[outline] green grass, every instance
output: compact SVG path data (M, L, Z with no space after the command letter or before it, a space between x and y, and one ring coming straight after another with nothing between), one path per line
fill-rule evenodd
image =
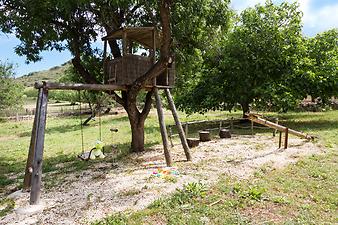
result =
M155 224L161 221L170 224L234 224L261 223L272 224L276 223L295 224L330 224L338 222L336 214L337 208L337 156L336 152L338 144L338 111L327 111L329 112L306 113L268 114L279 117L280 124L318 136L316 143L326 148L326 154L304 158L297 163L282 170L272 170L268 167L263 167L255 173L255 177L249 181L224 177L214 186L207 188L201 184L190 184L179 190L169 198L158 200L145 210L132 213L127 212L113 215L96 223L101 224ZM44 173L49 173L44 180L45 188L61 185L66 174L79 172L93 166L96 162L83 162L76 159L77 154L81 153L81 140L80 119L76 117L49 117L47 121L43 169ZM4 196L13 190L21 187L27 154L30 140L32 121L2 122L0 126L0 197ZM131 135L127 115L102 116L102 128L103 140L107 145L114 144L118 146L120 158L128 154ZM154 109L145 123L145 141L147 149L161 142L156 113ZM220 112L214 112L203 115L195 114L190 116L180 113L181 122L197 120L222 119L233 117L240 117L240 112L232 114ZM84 143L85 149L90 149L99 136L99 119L84 128ZM12 203L1 200L7 207L0 207L4 214L12 209ZM173 124L173 120L170 114L166 112L166 124ZM109 129L113 127L119 128L119 133L110 134ZM197 134L198 127L189 130L192 136ZM107 157L104 161L113 162L116 158ZM238 133L251 131L237 131ZM127 191L126 195L133 194ZM258 151L261 146L256 146Z
M44 173L53 172L53 174L45 178L44 183L47 188L62 182L64 174L84 170L97 162L82 162L77 159L77 155L82 152L80 121L80 117L48 117L46 129L44 154L43 169ZM21 187L24 173L25 165L29 147L32 125L33 121L9 122L1 122L0 127L0 197L16 189ZM127 155L129 151L131 138L131 134L128 117L125 114L121 115L106 115L101 117L102 121L102 139L108 148L112 144L117 145L120 154L115 157L121 157ZM148 148L161 143L158 120L154 109L145 123L145 146ZM96 140L99 139L99 120L97 117L95 121L91 121L89 126L83 127L84 145L85 151L90 150L94 145ZM229 115L226 113L217 112L203 115L193 115L188 117L181 113L182 121L193 120L203 120L212 118L224 118ZM166 111L166 124L173 124L172 116ZM119 128L118 133L111 133L109 128ZM105 161L109 161L116 160L108 157ZM49 104L49 108L54 107ZM86 116L82 116L84 121ZM64 164L64 166L59 166L59 164Z
M278 115L281 123L293 128L316 135L318 144L326 147L326 153L303 158L295 164L281 170L275 170L268 167L263 167L255 173L254 178L249 180L240 180L230 177L222 177L217 184L202 192L196 183L190 184L182 189L175 192L171 197L157 200L145 210L134 212L127 212L115 214L93 224L96 224L203 224L334 224L338 222L337 212L338 194L337 186L338 176L337 158L338 134L338 110L318 113L291 113Z

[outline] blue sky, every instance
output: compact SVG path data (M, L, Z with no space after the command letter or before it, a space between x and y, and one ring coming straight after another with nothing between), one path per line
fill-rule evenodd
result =
M16 76L21 76L36 71L44 70L61 64L71 59L71 54L66 51L60 53L55 51L51 52L45 52L41 54L43 58L41 61L35 63L25 64L25 57L17 56L14 51L14 47L21 43L20 41L13 36L0 33L0 60L12 63L16 65ZM313 36L317 33L333 28L338 28L338 0L298 0L300 7L304 14L303 19L303 33L308 36ZM266 0L232 0L231 7L239 12L248 7L253 6L258 3L264 3ZM280 2L283 0L274 0L274 2ZM297 0L287 0L293 2Z

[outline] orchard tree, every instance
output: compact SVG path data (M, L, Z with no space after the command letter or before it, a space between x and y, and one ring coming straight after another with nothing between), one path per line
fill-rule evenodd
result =
M16 82L14 78L13 65L5 62L0 62L0 112L7 109L14 110L21 108L23 103L23 94L24 86Z
M303 90L314 98L320 97L324 101L328 100L330 97L338 95L338 29L335 28L316 35L315 37L308 40L308 45L309 57L312 62L311 70L307 73L306 80L306 84L307 84Z
M41 52L55 49L59 51L69 50L73 56L72 63L79 76L87 83L100 83L103 77L102 68L93 70L85 64L88 58L95 58L100 62L100 52L95 49L93 43L102 36L110 33L124 26L155 26L162 31L162 45L160 49L160 57L157 63L143 76L138 79L125 91L120 94L113 92L116 101L123 106L128 115L132 132L132 138L131 147L133 151L144 151L144 123L150 111L152 100L153 90L147 92L142 109L137 108L137 96L147 81L152 79L162 73L169 63L173 60L172 44L182 49L189 42L179 43L183 40L198 40L199 32L190 33L190 31L201 30L209 26L220 9L213 9L212 6L227 5L228 1L218 0L194 0L190 1L180 0L173 2L169 0L74 0L40 0L30 1L0 0L0 27L2 32L15 34L22 42L16 49L17 54L26 56L28 61L39 61ZM118 42L112 40L108 43L114 58L121 57L121 50ZM185 34L172 39L172 27L176 35ZM196 14L204 17L200 20ZM191 7L186 12L185 7ZM187 19L185 22L180 19ZM189 25L188 29L185 24Z
M241 105L243 112L243 116L250 111L250 104L263 98L271 97L279 83L287 77L292 75L293 68L297 62L300 46L302 46L301 25L301 18L302 14L298 9L297 4L282 3L278 5L273 4L271 1L267 1L264 6L258 4L253 8L249 8L243 11L229 33L223 35L223 40L205 55L205 64L203 68L203 73L199 78L195 85L191 85L184 94L177 98L180 108L184 109L189 112L202 112L206 110L225 109L231 110L237 104Z

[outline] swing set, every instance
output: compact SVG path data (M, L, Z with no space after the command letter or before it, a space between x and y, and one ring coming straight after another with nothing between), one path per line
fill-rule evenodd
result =
M95 159L95 155L103 159L105 155L103 143L104 145L104 143L102 135L102 127L101 110L101 106L100 106L97 111L99 120L98 126L99 124L99 136L94 147L88 151L85 151L84 142L84 123L82 117L82 103L81 92L79 89L78 93L79 105L79 111L81 140L81 154L78 155L78 158L84 161L88 161L91 159ZM110 128L111 133L112 132L118 132L118 128ZM94 116L89 117L88 119L92 119L96 117L95 113L94 111Z
M35 87L38 91L38 96L36 106L36 112L32 129L32 133L26 166L23 188L25 190L30 190L30 205L39 205L41 192L42 168L46 120L47 116L48 90L72 90L111 91L127 91L127 87L134 81L145 74L156 62L156 50L161 44L161 34L153 27L139 27L137 28L123 28L111 33L109 36L103 38L104 42L104 80L108 82L107 84L67 84L47 82L36 82ZM173 86L174 82L175 69L173 63L170 68L166 68L165 71L153 80L146 84L145 89L153 89L155 95L157 112L159 121L165 158L167 166L172 166L172 161L169 149L167 130L164 121L164 116L161 99L158 90L163 89L166 96L176 124L183 149L187 160L191 162L191 156L185 135L178 116L174 102L169 89ZM118 39L122 39L123 56L115 59L110 59L107 56L107 41ZM133 55L131 48L133 42L137 42L149 50L149 57L143 56ZM84 148L83 127L81 115L80 114L81 126L81 132L82 152L85 153ZM97 146L89 151L88 155L80 158L88 160L93 152L97 150ZM99 124L100 142L102 138L102 128L101 115L99 115ZM117 132L117 129L111 129L111 132Z

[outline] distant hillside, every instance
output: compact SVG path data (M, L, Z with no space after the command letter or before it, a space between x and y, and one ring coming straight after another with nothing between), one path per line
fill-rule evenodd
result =
M36 81L57 81L64 75L66 68L67 70L70 66L70 64L71 63L67 62L63 64L62 65L53 67L48 70L45 70L37 72L33 72L18 78L16 79L24 85L28 87L32 87Z

